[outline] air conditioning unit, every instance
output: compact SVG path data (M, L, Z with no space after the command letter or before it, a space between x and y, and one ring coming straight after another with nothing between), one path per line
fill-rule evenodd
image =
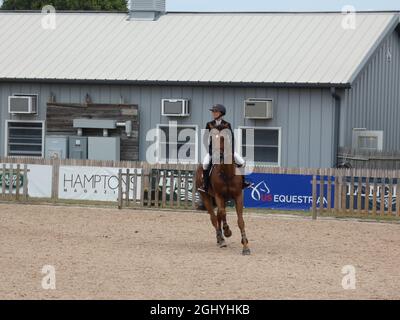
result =
M13 95L8 97L8 109L9 113L16 114L36 114L37 112L37 106L38 96L36 95L20 95L15 94Z
M189 110L189 100L187 99L162 99L162 116L170 116L183 117L188 116L190 115Z
M245 99L244 112L245 118L252 119L272 119L273 117L273 104L271 99L247 99L246 101Z

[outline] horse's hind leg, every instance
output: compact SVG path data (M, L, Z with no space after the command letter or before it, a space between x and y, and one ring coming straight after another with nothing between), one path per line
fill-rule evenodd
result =
M225 239L224 238L222 232L223 210L218 209L217 216L218 222L217 239L217 244L218 244L220 248L226 247Z
M248 245L248 241L245 230L245 223L243 217L243 196L242 194L235 199L235 204L238 220L238 226L241 232L242 239L241 242L243 246L243 249L242 254L245 255L250 255L250 249Z

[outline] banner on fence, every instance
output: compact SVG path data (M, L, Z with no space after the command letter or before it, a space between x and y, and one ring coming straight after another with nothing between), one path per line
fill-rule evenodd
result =
M386 178L377 178L373 181L369 178L361 177L363 178L355 177L354 176L353 193L351 193L351 178L346 176L346 208L350 208L350 200L353 195L353 209L364 210L373 210L374 206L374 193L375 195L375 209L379 211L381 210L388 211L390 206L393 212L396 212L397 189L397 178L393 183L392 191L390 188L390 179ZM361 207L358 209L358 198L359 192L361 199ZM390 199L389 194L392 193L391 200L391 206L389 203ZM382 204L382 195L383 197L383 207ZM368 190L367 187L367 179L368 181Z
M261 208L285 210L309 210L312 206L312 175L271 174L254 173L246 177L254 184L251 188L246 189L244 195L244 206L247 208ZM324 188L324 205L326 208L327 202L327 188ZM334 199L334 189L332 186L331 195L331 199ZM319 193L317 195L319 198Z
M120 168L108 167L60 166L59 173L59 199L83 200L104 201L117 201L119 184L118 173ZM136 199L140 199L141 176L137 176L137 182L135 187L133 175L129 182L130 197L133 197L134 192L136 192ZM126 191L126 181L122 181L123 184L122 189ZM123 173L127 172L127 168L121 168ZM137 173L141 174L141 169L137 169ZM129 169L132 174L135 169Z
M174 201L178 201L178 197L182 201L189 200L187 201L192 201L193 197L194 183L194 171L187 171L187 183L186 180L186 176L184 171L181 171L181 176L179 176L179 170L152 169L152 187L156 183L155 178L159 173L158 190L162 191L164 183L164 174L166 174L165 185L166 201L170 201L172 196ZM195 193L196 201L199 201L199 195ZM187 193L185 192L187 187Z
M27 175L28 179L28 196L34 198L51 198L52 178L52 166L46 165L38 165L28 164L27 167L28 171ZM11 178L10 180L9 173L0 173L5 175L5 186L7 193L10 187L9 185L10 181L13 181L12 189L14 194L16 193L16 178L17 180L16 171L13 172L12 180ZM23 179L23 174L24 164L20 164L20 176L18 177L20 181L20 187L22 190L24 183L27 183ZM5 164L7 169L11 168L15 170L17 169L17 164ZM0 191L2 187L2 178L0 175ZM0 167L2 167L4 163L0 163Z

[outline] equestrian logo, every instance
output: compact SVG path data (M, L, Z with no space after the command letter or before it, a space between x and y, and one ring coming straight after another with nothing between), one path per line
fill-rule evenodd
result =
M268 186L265 181L262 181L255 185L256 186L252 185L251 187L252 191L251 192L251 196L253 200L258 201L262 200L263 195L270 194L271 192Z

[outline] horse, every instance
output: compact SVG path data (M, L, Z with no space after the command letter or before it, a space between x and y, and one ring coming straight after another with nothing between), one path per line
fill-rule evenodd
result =
M227 136L216 130L211 130L211 137L213 140L213 155L219 155L219 161L214 162L212 167L209 182L210 180L209 193L199 192L205 206L210 216L211 222L216 231L217 244L220 248L227 247L224 237L229 238L232 234L226 218L226 202L233 199L236 209L238 226L241 232L241 242L243 246L242 255L250 255L249 241L248 241L245 230L245 223L243 217L243 177L240 175L236 175L236 166L234 162L233 152L231 151L225 154L224 149L224 143ZM196 189L202 185L203 168L200 164L196 173ZM214 208L214 202L217 207L217 215L215 215Z

